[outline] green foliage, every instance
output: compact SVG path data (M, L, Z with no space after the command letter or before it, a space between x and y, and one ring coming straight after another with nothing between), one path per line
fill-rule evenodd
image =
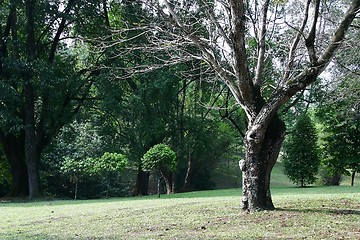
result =
M208 118L204 119L199 116L198 117L186 118L185 127L184 146L178 154L178 170L181 175L177 178L182 180L188 170L188 162L190 157L191 163L191 176L189 188L195 190L204 190L213 189L216 184L211 179L212 174L216 168L231 159L238 158L240 150L235 148L239 146L240 141L237 137L237 132L231 126L221 119L218 119L211 115L214 119Z
M87 174L89 174L89 170L91 165L91 160L90 158L82 160L69 158L70 157L65 157L65 160L64 160L61 168L60 169L64 174L69 175L74 183L79 180L79 178Z
M105 152L100 158L90 159L90 163L88 166L88 171L92 177L99 179L102 183L101 185L106 187L105 193L105 197L108 198L111 185L112 182L119 179L120 172L124 171L128 163L126 156L118 153Z
M331 186L340 185L340 183L342 179L342 175L338 174L335 174L329 170L330 169L323 164L320 167L319 173L319 177L318 184L324 186Z
M164 173L173 172L176 168L176 153L168 146L164 144L157 144L148 150L144 155L141 160L142 162L143 169L148 171L153 170L159 171Z
M2 146L0 144L0 197L3 195L5 195L9 189L8 189L10 185L12 178L10 171L10 167L3 152Z
M288 137L286 142L284 146L284 172L289 178L293 182L298 185L302 187L308 184L314 183L316 179L315 175L317 174L320 163L320 160L318 156L317 141L317 136L315 128L312 123L311 119L306 114L302 114L298 119L293 130Z
M96 158L100 157L102 153L106 151L106 145L102 137L99 133L99 127L94 125L91 121L80 121L75 120L75 121L68 125L62 128L57 138L55 139L47 150L48 150L44 156L48 161L54 160L61 161L65 157L78 160L90 158Z
M46 194L64 197L69 197L74 195L74 184L78 183L78 198L91 198L102 197L105 195L118 196L129 195L129 186L124 186L120 178L124 175L119 173L124 170L127 163L127 159L123 154L113 153L117 149L108 136L106 137L101 134L107 134L112 135L106 131L102 133L103 129L94 122L87 121L83 122L75 121L71 124L63 128L61 132L43 154L41 163L43 188Z
M342 78L334 91L329 92L329 95L325 99L328 104L320 106L317 110L317 117L319 120L322 128L321 143L323 162L330 176L337 176L343 174L348 175L360 172L360 124L359 111L360 113L358 98L359 100L359 93L357 90L359 87L359 77Z
M109 191L111 183L111 180L114 180L118 174L124 170L127 164L127 160L126 156L118 153L112 153L106 152L99 158L73 159L66 157L60 169L62 173L68 176L70 181L75 185L75 200L77 197L78 187L79 181L86 181L86 177L94 178L98 181L103 182L102 186L105 186L106 190L106 197L110 196L109 195Z
M100 158L94 159L93 160L93 165L91 170L90 171L94 174L99 174L99 175L116 172L121 172L124 170L128 163L126 156L122 154L105 152Z
M26 125L34 132L29 136L37 136L33 138L26 136L35 151L25 153L26 162L36 167L39 156L64 125L68 124L84 105L89 96L89 92L98 74L94 70L94 58L99 63L98 55L93 52L91 55L77 54L91 45L90 41L78 40L98 36L105 36L103 6L106 1L99 2L94 0L84 1L28 1L24 2L13 0L15 1L0 1L0 125L1 136L11 136L18 141L9 142L8 151L17 149L17 145L24 145L24 138L18 137L27 134L24 130ZM23 179L40 179L37 175L39 168L32 171L16 168L26 168L26 164L19 164L15 162L24 162L23 156L17 156L12 159L13 172L22 173L15 175L22 180L12 182L18 185L13 188L23 192L28 191L21 186L27 186ZM29 181L36 193L30 193L37 195L38 181ZM0 141L5 141L5 137L1 137ZM24 112L29 113L26 118ZM20 194L15 192L14 196Z

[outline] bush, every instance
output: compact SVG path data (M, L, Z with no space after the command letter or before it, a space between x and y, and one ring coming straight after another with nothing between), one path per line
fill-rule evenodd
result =
M141 160L142 162L142 166L143 170L148 171L154 170L164 179L166 186L167 192L168 194L173 193L172 182L172 174L170 174L176 170L177 161L176 163L176 153L168 146L164 144L157 144L147 151L144 155ZM158 193L159 194L159 189Z
M319 174L320 176L319 181L319 185L328 186L336 186L340 185L340 183L342 179L341 175L337 174L335 175L331 172L324 166L323 165L320 169Z
M165 174L166 173L175 171L176 167L176 153L168 146L164 144L157 144L147 151L144 155L141 160L142 162L142 166L145 171L157 170L158 171Z

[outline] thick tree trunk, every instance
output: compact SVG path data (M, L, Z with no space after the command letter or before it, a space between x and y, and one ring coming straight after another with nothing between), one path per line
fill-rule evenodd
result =
M24 84L25 102L25 156L27 167L29 182L29 198L33 198L38 196L40 192L39 161L36 146L35 124L34 93L32 84L28 81Z
M246 152L245 160L240 161L240 167L243 172L243 189L242 208L247 211L252 212L260 210L269 210L274 209L270 191L270 177L272 169L276 162L278 157L285 134L285 125L281 119L276 115L275 115L265 130L260 128L258 131L266 131L265 135L253 131L250 137L252 137L245 140ZM259 141L256 137L263 135L264 139Z
M27 196L29 192L28 187L29 187L28 182L28 177L27 168L25 160L24 143L24 134L23 132L18 135L9 134L1 136L1 141L5 154L10 166L11 170L12 180L12 184L11 189L7 196L10 197L23 197Z
M149 181L149 172L146 172L142 171L141 166L139 166L137 176L135 190L134 195L137 196L143 196L148 195Z
M11 155L8 159L11 167L11 171L12 179L11 188L9 194L6 196L11 197L23 197L28 196L29 191L28 176L25 160L24 156L15 156L17 155L12 153L12 157Z
M38 196L40 192L40 187L39 166L39 157L37 153L36 143L35 114L35 93L33 79L33 64L35 60L36 53L35 28L35 14L36 0L25 0L26 8L27 27L26 34L26 45L27 61L28 65L27 74L24 78L24 86L25 116L24 120L25 126L25 158L27 166L28 171L29 185L29 198L33 198Z
M356 171L354 170L353 169L351 176L351 186L354 186L354 183Z

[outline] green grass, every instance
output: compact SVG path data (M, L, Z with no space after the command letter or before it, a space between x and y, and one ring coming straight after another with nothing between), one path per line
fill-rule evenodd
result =
M215 182L216 186L219 189L230 188L241 187L241 173L238 166L238 163L233 161L228 164L224 164L218 167L212 176L211 180ZM283 174L283 166L281 162L277 162L274 167L272 171L271 178L271 187L291 187L296 186Z
M284 173L284 168L282 163L281 162L277 162L274 167L271 173L271 187L292 187L296 186L288 179Z
M241 174L238 167L238 162L233 161L228 164L224 164L218 167L214 173L211 180L215 182L218 189L231 188L236 188L241 186ZM271 187L274 188L287 187L285 188L291 187L295 187L295 184L292 183L284 173L284 168L282 162L277 162L274 167L271 174ZM343 176L342 178L341 185L349 186L351 181L350 176ZM357 174L355 180L355 185L360 185L360 174Z
M0 203L0 239L305 239L338 239L342 238L353 239L360 239L360 187L339 186L334 187L287 188L281 187L272 189L274 203L278 209L274 211L266 211L253 214L245 214L240 211L240 189L232 189L196 192L163 196L159 199L154 196L150 196L139 198L123 198L103 200L71 201L44 201L25 203Z

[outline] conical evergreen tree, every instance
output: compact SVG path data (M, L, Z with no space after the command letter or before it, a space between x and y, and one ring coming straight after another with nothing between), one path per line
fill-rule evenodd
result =
M317 136L315 128L310 118L307 114L302 114L299 118L295 125L293 130L288 137L286 142L284 146L284 173L288 176L291 181L299 186L303 187L309 184L315 183L316 177L320 163L320 160L318 156L317 143Z

